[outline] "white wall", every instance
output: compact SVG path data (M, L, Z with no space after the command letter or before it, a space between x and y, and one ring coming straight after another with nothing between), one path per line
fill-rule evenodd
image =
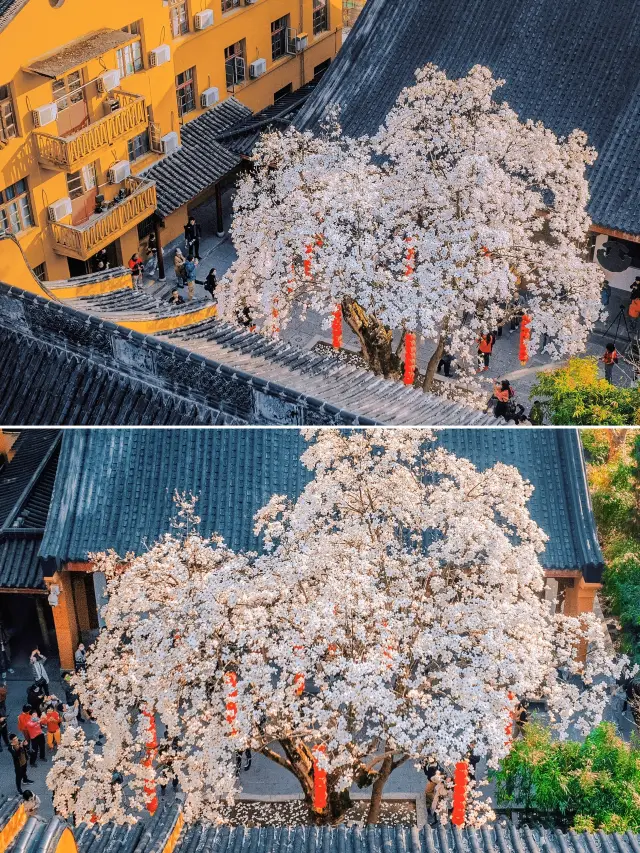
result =
M618 273L612 272L605 270L601 266L597 260L597 252L609 238L607 235L597 235L596 240L594 258L599 267L603 270L610 285L621 290L630 291L631 285L637 276L640 276L640 268L631 266L626 271Z

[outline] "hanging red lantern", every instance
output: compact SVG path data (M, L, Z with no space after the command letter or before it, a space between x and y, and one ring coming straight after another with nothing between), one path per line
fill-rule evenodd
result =
M405 352L404 375L404 385L413 385L416 367L416 337L415 333L407 332L405 335Z
M145 755L142 761L142 766L146 768L152 767L155 753L158 746L155 716L151 711L145 710L142 712L148 723L147 738L145 744ZM156 786L152 781L145 781L144 788L146 803L146 808L152 816L157 809L158 805Z
M307 277L311 277L312 261L313 247L311 243L308 243L305 248L304 271L304 275Z
M332 326L332 342L333 348L338 349L342 348L343 341L342 318L342 309L341 305L337 305L333 313Z
M520 330L519 353L519 358L520 362L523 366L529 361L528 342L531 336L530 326L531 318L527 315L523 315L521 321Z
M237 715L237 698L238 694L237 687L237 674L232 671L227 671L224 676L224 680L227 687L226 716L226 720L231 728L230 734L234 737L238 733L235 726L235 722Z
M326 752L326 748L324 744L316 746L313 750L313 779L314 783L313 798L313 805L315 810L319 811L326 808L328 802L327 791L327 776L326 771L319 766L318 760L318 756Z
M513 732L515 717L515 713L510 707L509 712L509 721L505 727L505 731L506 737L505 746L511 746L513 739ZM507 697L510 703L512 703L516 696L509 690Z
M467 761L456 763L454 774L453 805L451 820L454 825L460 827L464 826L468 782L469 774Z

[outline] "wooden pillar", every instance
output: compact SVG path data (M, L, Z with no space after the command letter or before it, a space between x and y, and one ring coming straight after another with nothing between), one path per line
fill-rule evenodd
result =
M48 653L50 649L50 642L49 631L44 610L44 598L41 594L34 596L36 611L41 634L42 640L42 644L41 649L45 650Z
M154 231L156 240L156 244L158 265L159 281L166 281L164 260L161 239L160 222L156 215L154 219Z
M216 214L216 232L218 237L224 237L224 230L222 199L222 194L220 185L218 182L215 186Z
M566 587L564 601L564 611L565 615L574 617L578 616L582 613L593 612L595 597L602 584L595 583L586 583L583 577L574 578L573 586ZM583 661L586 659L587 649L587 645L585 641L580 642L579 659Z
M74 654L79 642L79 634L74 605L71 577L68 571L56 572L51 578L45 578L49 588L56 585L59 589L57 604L52 605L52 609L61 668L71 670L75 668Z

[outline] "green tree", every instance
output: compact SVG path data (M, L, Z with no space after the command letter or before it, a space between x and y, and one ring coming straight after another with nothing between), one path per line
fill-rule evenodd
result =
M497 803L523 806L543 819L578 830L614 832L640 831L640 743L634 739L630 745L620 738L612 724L603 723L596 727L582 743L571 741L554 741L548 728L531 722L525 729L524 737L516 741L495 775Z
M566 366L555 370L537 373L537 381L531 391L531 397L539 398L546 417L553 425L632 425L640 423L640 389L616 386L598 377L598 362L596 358L572 358Z

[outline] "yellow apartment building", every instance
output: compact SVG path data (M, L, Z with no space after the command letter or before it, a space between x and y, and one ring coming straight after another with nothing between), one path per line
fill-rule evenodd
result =
M96 253L105 249L110 265L126 263L143 238L157 208L156 182L145 177L146 170L180 151L183 127L228 101L247 115L262 109L312 80L332 60L341 42L342 4L337 0L57 0L0 0L0 233L14 233L31 268L43 280L57 280L95 270ZM165 218L165 242L181 233L187 206Z

